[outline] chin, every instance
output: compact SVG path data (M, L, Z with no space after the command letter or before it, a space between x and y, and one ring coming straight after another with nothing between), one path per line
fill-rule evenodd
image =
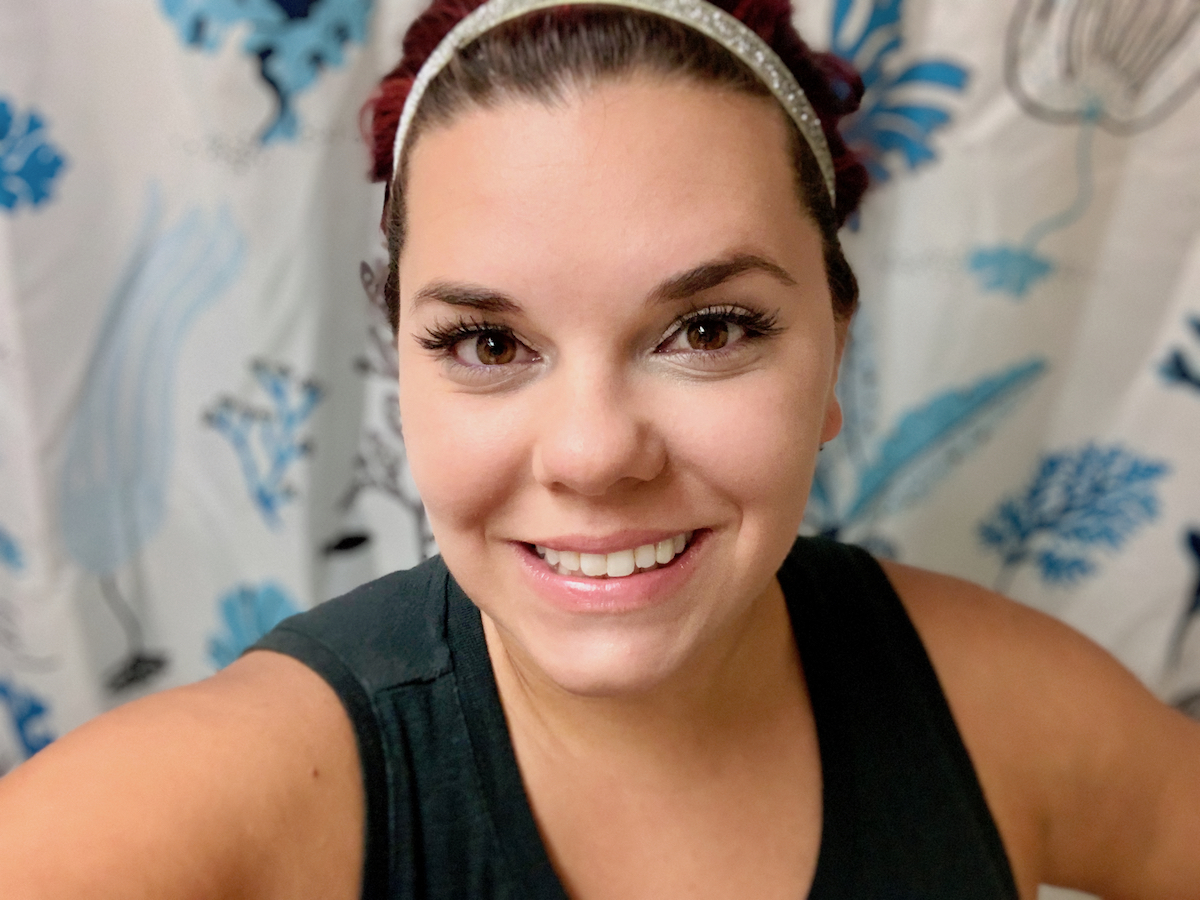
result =
M559 689L574 696L597 698L630 698L655 692L687 666L695 636L683 623L636 623L624 622L582 628L548 629L538 634L515 635L504 643L516 663L537 672Z
M629 657L609 658L542 660L539 666L544 675L563 691L576 697L602 699L631 698L651 694L671 680L671 676L678 667L663 664L662 660L647 661L644 665Z

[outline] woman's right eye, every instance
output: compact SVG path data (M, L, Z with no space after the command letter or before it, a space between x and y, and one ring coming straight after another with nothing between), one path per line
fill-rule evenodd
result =
M449 354L454 361L460 365L471 368L491 368L536 361L537 356L509 331L498 329L480 329L464 335L450 344Z

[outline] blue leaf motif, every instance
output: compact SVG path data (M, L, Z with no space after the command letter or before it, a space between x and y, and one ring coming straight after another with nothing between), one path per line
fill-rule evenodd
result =
M898 154L910 171L938 158L931 144L933 133L951 123L951 112L930 101L917 102L912 98L931 91L962 92L970 81L966 68L947 60L921 60L904 65L898 62L904 45L903 28L904 0L839 0L833 9L831 51L854 65L862 75L865 92L859 111L844 123L842 132L849 145L859 153L874 182L884 183L893 176L891 159ZM870 6L858 34L852 34L852 13L865 7L868 2Z
M21 572L25 566L25 559L20 545L14 537L0 525L0 563L14 572Z
M217 669L222 669L237 659L245 649L267 633L280 622L299 611L286 590L274 582L269 581L259 585L238 585L218 599L219 614L223 630L209 638L208 646L209 661Z
M862 6L862 0L837 0L832 15L832 49L839 56L852 62L857 61L869 41L878 42L880 36L890 36L891 41L899 41L899 32L902 22L904 0L871 0L868 16L856 38L851 38L846 34L852 13L856 8ZM891 52L893 48L886 46L872 53L869 59L877 59ZM861 73L867 66L858 66Z
M276 97L278 113L261 136L262 143L294 139L299 134L299 119L295 109L295 98L314 84L324 69L344 64L346 44L364 44L372 0L160 0L163 11L174 23L184 44L209 52L217 51L230 27L243 24L250 27L241 49L258 62L261 78Z
M957 64L942 60L931 60L916 63L910 66L893 79L891 83L896 86L911 83L923 83L940 86L950 90L962 92L966 88L969 81L969 73ZM941 125L945 121L941 121L934 124Z
M66 163L60 150L48 139L44 120L34 111L19 113L4 99L0 97L0 207L12 213L22 204L36 207L51 199L51 187Z
M911 105L881 106L879 110L879 115L892 117L896 128L904 128L908 123L917 126L912 132L912 136L926 134L936 128L949 123L951 117L949 113L934 106Z
M0 704L6 706L19 741L25 754L31 756L50 744L54 739L47 719L49 710L45 702L33 693L0 676Z
M968 268L978 276L981 285L985 290L1006 293L1017 299L1025 297L1032 287L1051 274L1056 265L1050 260L1037 254L1033 248L1002 245L993 247L983 247L975 249L968 258Z
M1016 401L1046 371L1046 362L1035 358L999 374L987 377L966 389L949 391L935 397L925 405L906 414L884 442L875 463L861 474L857 496L846 516L847 520L854 521L873 516L878 510L894 512L909 505L924 495L932 485L942 478L983 439L1014 406Z
M298 381L286 365L257 360L250 365L256 380L269 401L269 407L253 406L228 396L222 397L205 416L205 421L228 440L236 453L251 497L269 527L276 529L282 526L281 508L295 497L295 490L285 478L292 465L312 452L312 441L301 436L300 432L322 397L322 389L312 380Z
M1043 580L1051 584L1072 584L1098 570L1093 551L1116 551L1145 524L1158 517L1158 483L1170 470L1165 463L1139 458L1119 446L1102 447L1089 443L1077 451L1046 455L1025 493L1004 499L979 527L980 542L1000 555L1003 566L996 587L1004 590L1019 566L1027 562L1034 562Z

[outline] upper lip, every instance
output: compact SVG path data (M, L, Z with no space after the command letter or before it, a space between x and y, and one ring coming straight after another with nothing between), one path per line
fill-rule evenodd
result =
M680 528L672 531L659 529L651 530L646 529L628 530L602 535L585 535L581 534L563 535L528 542L546 548L596 554L605 554L630 549L672 538L680 534L685 534L694 529Z

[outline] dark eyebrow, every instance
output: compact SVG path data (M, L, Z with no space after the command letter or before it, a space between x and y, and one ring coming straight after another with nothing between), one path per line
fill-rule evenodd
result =
M508 296L500 292L465 283L451 282L434 282L420 289L414 296L412 305L414 309L426 301L435 300L454 306L466 307L484 312L497 313L513 313L521 311L519 305Z
M658 285L650 294L651 301L657 303L684 300L717 286L749 271L762 271L789 287L796 284L795 279L779 265L757 254L741 253L730 257L704 263L685 272L671 277ZM439 281L425 286L413 296L413 309L431 300L490 313L519 313L521 307L509 296L501 292L466 283Z
M793 277L779 265L757 254L741 253L726 258L704 263L688 271L670 278L660 284L650 295L652 302L669 302L687 299L697 294L710 289L749 271L763 271L785 285L793 286L797 283Z

